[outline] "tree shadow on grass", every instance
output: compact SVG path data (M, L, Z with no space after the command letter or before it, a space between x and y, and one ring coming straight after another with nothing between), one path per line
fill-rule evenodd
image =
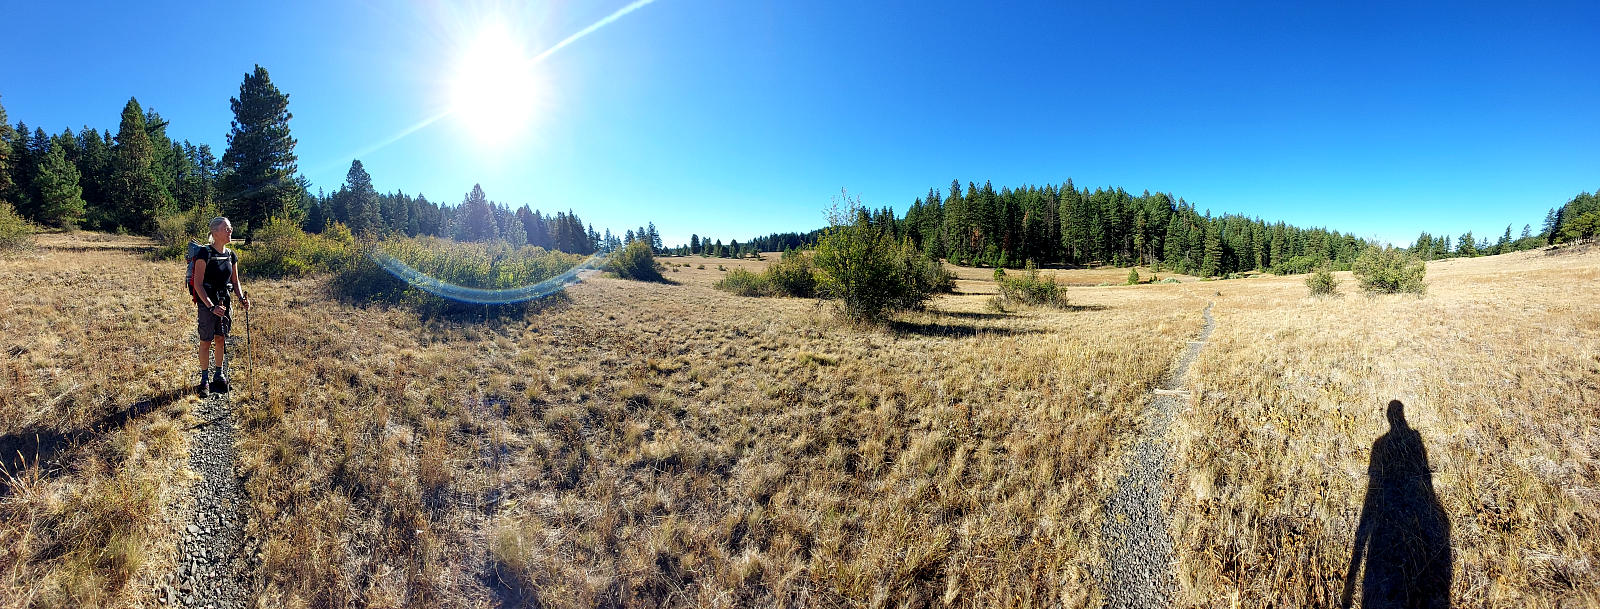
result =
M32 428L0 436L0 474L0 497L10 496L14 476L28 467L38 467L45 477L55 477L62 469L61 460L67 450L95 436L119 427L131 420L172 403L191 393L192 389L186 387L171 390L140 400L121 410L110 413L86 427L67 431L51 429Z
M1372 448L1367 491L1346 576L1341 606L1350 608L1357 571L1365 564L1362 581L1361 606L1369 608L1448 607L1453 568L1449 520L1435 493L1427 453L1419 433L1407 424L1402 403L1395 399L1388 404L1389 431L1375 441Z

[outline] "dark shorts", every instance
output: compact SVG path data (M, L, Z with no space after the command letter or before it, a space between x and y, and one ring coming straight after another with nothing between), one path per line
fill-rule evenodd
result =
M229 324L227 320L216 316L202 304L197 304L197 331L200 342L210 342L217 336L227 337L229 333Z

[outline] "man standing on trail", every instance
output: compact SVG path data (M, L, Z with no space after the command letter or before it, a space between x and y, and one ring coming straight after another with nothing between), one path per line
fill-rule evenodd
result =
M232 225L226 217L215 217L210 222L210 244L193 256L190 288L197 302L198 357L200 365L198 392L202 398L208 394L208 372L210 373L209 392L224 393L229 391L228 381L224 373L225 357L225 340L229 333L231 322L228 309L230 292L238 295L245 310L249 310L250 302L245 296L239 281L237 254L225 247L231 241ZM210 367L213 352L215 367Z

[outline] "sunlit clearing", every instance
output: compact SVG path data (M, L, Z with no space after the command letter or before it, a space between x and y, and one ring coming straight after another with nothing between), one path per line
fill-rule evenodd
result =
M522 42L516 39L505 27L496 25L483 28L465 47L455 66L451 86L451 110L457 120L478 142L486 144L502 144L510 141L520 134L534 116L542 91L535 62L530 59Z

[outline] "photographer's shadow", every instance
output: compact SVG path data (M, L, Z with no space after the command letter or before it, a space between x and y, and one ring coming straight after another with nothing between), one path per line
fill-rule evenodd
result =
M1361 605L1368 608L1448 607L1453 568L1449 520L1435 494L1427 453L1419 433L1407 424L1402 403L1396 399L1388 404L1389 431L1375 441L1372 448L1367 491L1346 576L1341 605L1350 608L1357 574L1362 572Z

